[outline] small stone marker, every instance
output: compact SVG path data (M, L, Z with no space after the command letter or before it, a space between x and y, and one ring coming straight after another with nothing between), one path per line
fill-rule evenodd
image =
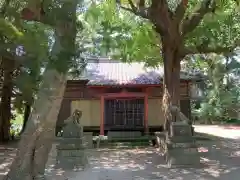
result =
M61 168L67 170L77 170L85 168L88 163L88 161L87 157L85 153L85 146L83 132L83 127L80 125L81 111L77 110L76 109L72 116L68 118L65 122L66 122L66 124L63 128L63 132L62 137L58 146L57 147L57 168Z

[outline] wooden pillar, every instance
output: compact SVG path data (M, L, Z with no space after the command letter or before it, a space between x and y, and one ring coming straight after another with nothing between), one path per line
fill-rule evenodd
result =
M100 135L104 135L104 96L101 96L100 101L101 114L100 125Z
M144 100L144 112L145 110L144 115L144 130L145 134L148 134L149 130L148 123L148 98L149 88L147 88L145 93Z

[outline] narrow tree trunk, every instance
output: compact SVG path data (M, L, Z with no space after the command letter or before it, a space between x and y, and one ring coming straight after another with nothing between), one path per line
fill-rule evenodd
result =
M31 112L31 108L32 104L31 102L25 102L25 106L23 120L23 125L20 133L21 135L24 131L26 127L27 122L29 118Z
M4 58L3 61L3 72L4 70L3 77L3 84L1 93L0 114L1 114L0 119L0 141L2 142L6 142L10 140L10 130L11 122L10 124L11 116L11 102L13 87L13 77L14 65L14 61L10 59Z
M163 104L162 102L164 115L165 117L164 128L167 132L169 129L170 124L172 121L176 121L178 120L176 115L171 113L171 109L173 106L177 106L180 110L180 60L181 60L177 53L177 50L173 50L175 49L170 46L167 45L163 46L164 69L164 84L163 82L164 87L163 92L164 92L163 97Z

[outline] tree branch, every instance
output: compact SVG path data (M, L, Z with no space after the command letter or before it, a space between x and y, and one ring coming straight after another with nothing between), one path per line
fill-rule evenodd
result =
M29 1L27 5L21 12L21 18L28 21L34 21L42 23L48 25L53 26L55 22L53 21L55 21L54 17L52 13L48 11L46 11L45 4L47 1L47 6L51 6L52 1L40 0L35 0L33 1Z
M180 23L183 18L187 8L188 0L181 0L181 1L178 5L175 11L174 16L174 21L178 23Z
M154 9L158 9L160 10L161 8L161 11L168 12L166 13L169 18L173 16L173 12L169 9L169 6L167 0L152 0L151 8L153 9L156 8ZM158 12L160 13L162 12Z
M198 46L193 46L185 47L183 51L183 54L184 56L194 54L207 54L211 53L222 54L227 54L233 52L235 48L239 47L240 45L240 39L239 39L234 42L236 43L234 43L230 46L222 46L208 47L208 45L204 44L202 44Z
M132 0L128 0L128 4L129 3L131 8L133 11L137 11L137 7L133 4Z
M172 25L172 18L173 14L169 9L168 3L167 0L152 0L152 5L151 3L149 14L151 22L155 25L155 30L163 36L167 35L166 34L170 35L171 34L170 29Z
M149 18L145 12L141 12L137 10L138 11L134 11L133 9L122 6L119 7L124 10L132 13L136 15L137 16L139 16L146 19L150 19Z
M128 2L131 8L128 8L120 5L120 9L121 8L136 15L146 19L150 19L149 18L147 11L149 9L145 7L143 8L137 8L134 4L132 0L128 0Z
M5 1L1 9L0 14L3 16L5 16L7 8L9 5L11 0L5 0Z
M183 36L187 34L188 33L192 32L200 23L206 14L214 11L216 7L216 0L204 0L201 4L200 8L194 12L191 18L187 17L185 18L183 23L182 26L182 32Z

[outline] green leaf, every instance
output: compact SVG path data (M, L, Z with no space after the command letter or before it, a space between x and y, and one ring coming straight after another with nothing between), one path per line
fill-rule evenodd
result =
M0 18L0 34L7 37L7 38L12 39L19 39L23 37L23 33L16 28L12 23L8 21L3 18Z

